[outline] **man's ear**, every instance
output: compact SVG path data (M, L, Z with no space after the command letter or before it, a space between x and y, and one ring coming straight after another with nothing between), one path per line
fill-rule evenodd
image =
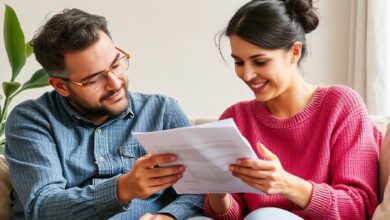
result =
M58 78L53 77L49 77L48 79L48 83L61 95L65 97L68 97L69 95L69 91L63 80Z
M291 64L298 64L299 61L301 57L302 53L302 45L303 47L302 43L297 41L298 42L295 42L291 48L290 53L291 51Z

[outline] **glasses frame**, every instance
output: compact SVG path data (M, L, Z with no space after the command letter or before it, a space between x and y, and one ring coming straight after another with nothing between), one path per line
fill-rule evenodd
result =
M81 82L70 80L69 78L58 76L54 76L52 77L57 78L65 81L85 88L89 85L88 82ZM126 59L129 60L131 56L130 55L130 54L121 49L117 47L115 47L116 49L122 53L123 53L124 56L120 57L116 60L116 62L122 59ZM103 74L104 74L105 78L107 78L109 72L113 72L113 68L111 65L110 67L102 71L97 73L96 75ZM127 70L124 73L117 75L114 73L115 76L120 76L124 74ZM127 68L128 70L128 67Z

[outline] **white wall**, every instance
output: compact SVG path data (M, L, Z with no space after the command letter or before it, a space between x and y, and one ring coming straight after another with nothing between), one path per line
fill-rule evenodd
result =
M2 26L4 13L4 3L8 4L15 9L27 39L31 39L36 29L45 23L46 19L64 8L76 7L87 11L105 16L109 23L109 28L117 45L130 52L132 56L129 79L131 91L139 91L149 93L161 93L175 97L183 108L190 118L216 118L228 106L240 100L252 99L252 94L241 81L236 78L231 60L225 65L214 44L214 35L225 26L232 15L247 0L124 0L118 1L74 0L61 1L45 0L24 1L18 0L7 0L0 3L0 22ZM321 17L319 28L308 36L309 55L303 64L304 76L309 82L322 85L347 83L350 0L320 0L316 4L320 11ZM0 82L10 79L10 70L4 47L3 40L0 40ZM30 74L40 66L31 57L17 81L27 81ZM23 93L14 100L15 104L27 99L35 98L48 89L37 89ZM229 57L230 50L226 49L225 57ZM2 28L0 28L0 34L2 37Z

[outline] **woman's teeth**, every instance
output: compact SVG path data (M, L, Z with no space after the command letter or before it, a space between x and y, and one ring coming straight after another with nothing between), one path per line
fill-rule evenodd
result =
M252 84L251 87L255 89L257 89L263 86L268 82L266 81L262 82L256 84Z

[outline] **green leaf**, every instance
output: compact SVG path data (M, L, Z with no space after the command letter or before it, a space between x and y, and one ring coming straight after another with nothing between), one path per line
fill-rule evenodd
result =
M5 143L6 142L5 139L1 139L3 140L0 140L0 154L3 154L4 153Z
M12 69L12 77L11 82L13 82L26 62L26 56L25 41L24 34L22 30L19 22L15 12L10 6L6 5L5 13L4 18L4 38L5 46L10 64Z
M36 71L28 81L24 83L21 90L23 90L48 86L48 79L49 75L48 74L44 69L39 69L41 70Z
M30 43L31 42L27 42L25 46L25 48L26 58L27 58L33 54L33 49Z
M20 88L21 84L17 82L3 82L3 90L6 97L9 97L14 93Z
M1 123L0 124L0 139L2 137L5 131L6 120L5 120Z
M2 107L1 109L2 104L1 106L1 101L3 97L0 93L0 118L2 113Z

